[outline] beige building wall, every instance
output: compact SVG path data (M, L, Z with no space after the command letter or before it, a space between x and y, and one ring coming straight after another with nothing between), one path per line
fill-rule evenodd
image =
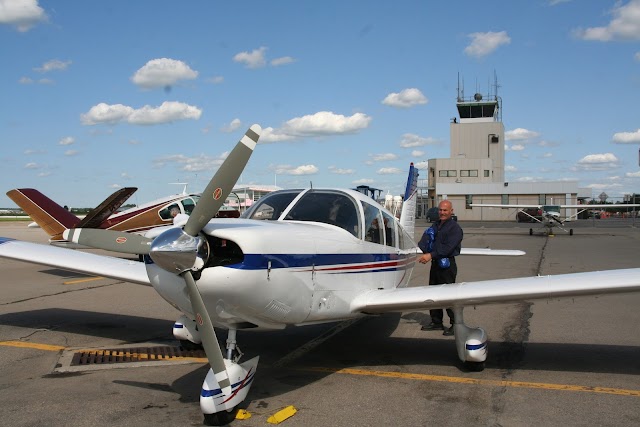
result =
M490 159L492 163L490 178L492 182L504 182L505 155L504 146L504 126L502 122L494 121L474 122L468 123L463 120L462 123L450 123L450 159L462 158L471 159Z

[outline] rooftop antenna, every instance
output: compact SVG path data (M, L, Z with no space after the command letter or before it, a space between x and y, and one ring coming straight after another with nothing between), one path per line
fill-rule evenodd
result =
M462 79L462 86L461 83L460 78L460 74L458 71L458 76L457 95L457 100L458 102L462 102L464 99L464 79Z

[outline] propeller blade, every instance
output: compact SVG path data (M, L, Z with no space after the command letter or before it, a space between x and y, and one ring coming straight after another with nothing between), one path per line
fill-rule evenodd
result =
M260 136L261 128L259 125L255 124L250 127L225 160L207 186L185 225L184 230L187 234L194 236L198 234L202 229L216 214L230 193L243 171L251 155Z
M207 356L209 363L222 392L226 396L230 396L231 392L231 385L226 368L222 352L218 342L216 334L203 300L190 270L188 270L181 275L183 275L191 302L193 310L201 337L203 347Z
M63 232L63 236L66 240L86 246L101 249L122 253L135 254L148 254L150 250L152 239L137 234L101 229L80 228L76 229L68 229Z

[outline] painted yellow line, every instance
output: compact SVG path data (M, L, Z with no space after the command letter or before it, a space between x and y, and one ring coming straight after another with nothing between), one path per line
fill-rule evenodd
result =
M320 372L327 372L341 374L371 376L427 381L469 384L492 386L522 388L568 391L610 394L616 395L640 397L640 390L634 390L587 386L560 384L542 383L496 380L475 379L469 378L419 374L353 369L336 369L317 367L309 370Z
M65 349L65 347L61 346L52 345L35 343L30 342L16 341L0 341L0 346L6 346L23 348L40 349L38 350L52 351L57 352Z
M81 279L74 280L63 282L64 285L75 284L81 283L98 280L104 279L104 277L96 276L98 277L93 277Z

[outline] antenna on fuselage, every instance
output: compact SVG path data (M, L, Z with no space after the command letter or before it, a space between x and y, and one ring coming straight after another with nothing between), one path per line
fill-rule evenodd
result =
M184 185L182 193L182 195L187 195L187 189L188 183L182 182L172 182L174 183L169 183L169 185Z

